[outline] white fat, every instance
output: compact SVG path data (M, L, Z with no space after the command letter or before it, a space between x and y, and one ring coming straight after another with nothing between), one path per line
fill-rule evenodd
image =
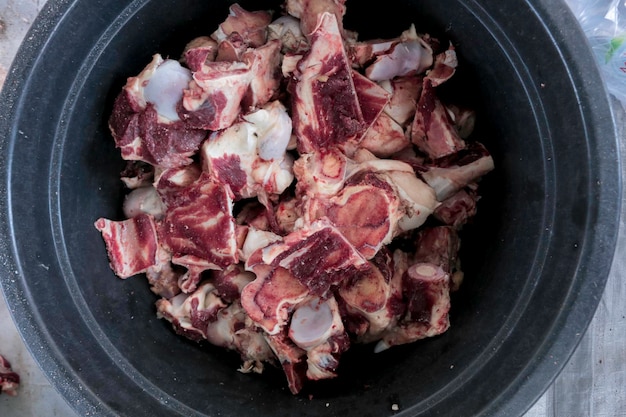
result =
M123 212L127 218L132 218L143 213L152 215L157 219L162 217L165 212L165 207L156 189L150 185L145 187L141 187L134 190L126 196L123 205Z
M144 96L146 101L153 104L159 115L171 121L176 121L180 119L176 110L177 105L181 100L183 96L183 92L188 86L192 79L191 72L187 69L181 66L178 61L168 59L163 62L154 72L148 83L144 88Z
M279 101L275 101L259 110L248 114L243 118L253 126L254 134L257 138L257 145L258 155L264 160L268 161L270 160L281 159L284 155L291 138L292 128L292 122L284 106Z
M316 298L298 307L292 316L289 334L290 338L300 347L304 349L308 349L320 344L328 339L332 331L333 317L331 309L328 303Z

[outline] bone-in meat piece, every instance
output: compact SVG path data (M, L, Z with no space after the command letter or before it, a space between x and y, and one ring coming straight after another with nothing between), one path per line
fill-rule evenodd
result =
M172 254L172 263L189 268L189 274L183 278L183 291L190 292L194 290L200 278L200 274L203 270L212 269L222 269L231 264L238 262L237 245L234 219L232 215L232 196L229 188L215 181L203 174L200 178L190 185L179 190L171 201L159 232L162 241L169 249Z
M465 147L465 143L456 130L445 107L441 102L437 96L433 82L428 77L424 79L420 98L418 102L413 122L411 126L411 140L420 150L433 159L440 158L457 152Z
M297 394L302 390L306 376L307 367L306 358L306 351L300 348L288 337L286 327L283 331L273 335L266 334L264 335L270 347L278 359L279 362L282 367L288 382L288 386L292 394Z
M311 380L334 378L339 364L340 355L348 349L350 344L349 337L345 331L337 302L332 296L325 300L321 300L315 297L300 305L293 315L289 332L289 337L300 347L306 350L307 360L307 366L306 377Z
M447 50L437 55L432 69L431 69L426 76L432 83L434 87L438 86L450 79L454 74L458 65L458 61L454 47L451 43Z
M304 285L286 269L281 267L273 267L266 265L258 265L254 269L257 278L244 288L241 295L241 302L249 317L261 328L270 335L277 335L287 323L294 306L303 301L309 294L308 288Z
M202 36L192 40L185 46L181 60L182 63L186 64L189 69L193 72L199 71L205 63L215 61L218 45L216 41L207 36Z
M180 120L176 110L180 103L185 89L191 78L189 71L179 65L177 61L163 59L157 53L152 61L138 76L129 78L125 86L116 99L109 122L109 126L117 147L120 148L122 157L127 160L142 161L166 168L189 164L192 156L206 137L206 133Z
M157 312L157 318L164 318L170 322L177 333L195 341L199 341L207 338L207 328L209 324L217 319L217 313L228 305L218 296L214 285L210 282L205 282L200 285L190 294L181 293L170 299L162 298L156 302Z
M441 267L445 273L451 274L457 268L458 252L460 248L460 240L458 235L454 228L447 226L436 226L423 229L418 234L416 241L416 251L414 255L414 261L418 263L429 263Z
M273 21L268 27L268 40L280 39L281 45L281 51L285 54L300 54L306 52L309 48L309 44L307 39L302 32L300 25L300 20L290 15L284 15Z
M294 174L297 180L296 187L296 192L301 198L305 196L312 197L324 196L329 197L338 193L343 186L349 171L349 161L345 154L336 149L332 149L326 152L305 154L294 162Z
M205 63L200 70L193 73L193 79L189 84L188 89L184 90L182 103L178 108L178 112L182 120L186 121L188 125L194 128L208 130L219 130L228 127L235 121L241 110L241 101L248 90L253 75L249 65L243 62L232 62L221 61Z
M238 299L239 299L244 287L255 279L255 274L245 270L243 264L233 264L222 270L215 270L211 271L210 278L219 296L227 303L232 303Z
M406 301L406 312L397 325L388 329L375 347L376 352L382 351L392 346L414 342L414 341L444 333L450 326L448 314L450 307L450 297L449 276L437 265L426 263L416 263L409 268L403 279L403 294Z
M272 99L278 92L281 80L281 45L279 40L272 40L257 48L253 49L249 49L243 53L242 60L250 66L252 76L247 93L242 100L242 105L244 109L262 107Z
M426 171L421 173L422 178L435 190L438 201L444 201L463 188L476 181L489 172L494 169L494 162L492 157L485 147L480 142L472 142L467 149L438 160L426 167Z
M289 14L299 19L302 33L306 36L311 37L322 21L325 14L333 14L338 22L340 34L343 30L343 17L346 11L345 0L286 0L285 7Z
M423 80L423 76L413 75L398 77L391 80L383 81L379 84L392 94L389 102L383 111L401 126L405 127L412 119L415 113L418 100L421 94Z
M214 321L209 322L206 329L206 338L211 344L233 350L238 352L242 360L242 364L238 371L245 373L253 372L258 373L262 373L264 368L264 362L274 362L274 355L264 336L251 321L242 307L238 299L227 307L218 311Z
M416 241L416 251L413 258L414 262L421 263L425 262L440 266L450 277L450 291L457 291L461 285L464 275L461 269L460 261L458 254L460 247L461 241L458 234L454 228L449 226L436 226L421 230L418 234Z
M365 342L378 339L383 330L389 326L393 318L387 306L392 293L391 288L391 276L382 272L377 266L373 265L370 270L357 276L352 279L343 282L338 292L345 309L348 322L351 322L350 317L354 316L365 319L362 326L358 326L352 329L356 334L360 342Z
M155 187L149 184L149 186L137 188L125 196L123 207L124 214L127 218L131 218L141 214L147 214L151 215L156 219L160 219L163 217L165 210L164 204Z
M106 245L111 268L117 276L123 279L144 272L150 267L156 264L158 244L157 227L152 216L145 214L141 214L133 218L122 221L114 221L100 217L94 225L101 233Z
M242 8L239 4L235 3L230 8L230 13L224 22L220 24L218 29L210 36L217 41L220 42L233 33L239 34L247 45L251 47L258 47L264 44L267 38L266 30L267 26L271 21L271 13L267 11L248 11Z
M396 153L401 151L406 148L411 146L411 143L405 134L404 129L386 113L382 112L368 129L360 143L361 147L368 150L378 157L382 158L389 157Z
M246 263L246 268L256 273L258 269L270 266L274 268L279 267L286 269L314 295L324 296L332 286L369 267L365 259L336 227L327 219L320 219L309 226L296 230L285 237L283 241L272 244L253 253Z
M422 41L418 39L411 39L402 42L394 43L389 50L384 54L377 56L375 61L365 69L365 75L373 81L377 81L390 80L396 77L405 76L411 74L418 74L422 72L432 64L432 52L427 49Z
M17 396L17 389L19 388L20 380L20 375L13 371L10 363L4 356L0 355L0 394L4 393L5 394L11 396Z
M400 209L401 201L389 183L372 172L364 172L363 174L351 178L344 188L334 197L329 200L322 212L358 251L364 258L369 259L376 255L383 245L390 243L397 228L397 224L402 218L404 214Z
M311 49L298 63L295 75L296 80L292 100L292 114L295 133L298 139L298 152L305 153L327 149L344 144L361 136L365 128L361 109L352 78L352 71L345 53L342 37L335 16L329 13L324 13L321 18L321 22L311 37Z
M236 61L242 61L243 54L249 48L242 36L237 32L232 32L219 42L217 48L217 53L215 61L227 61L231 62Z
M476 191L468 187L465 189L461 189L450 197L443 201L441 205L434 211L433 216L445 224L452 226L457 229L459 229L477 214L477 207L478 195Z
M221 131L212 133L208 140L202 145L201 152L204 170L220 183L229 185L237 199L269 194L281 194L293 181L292 165L293 159L286 151L292 129L291 121L284 106L278 101L274 101L262 108L243 116L243 120Z

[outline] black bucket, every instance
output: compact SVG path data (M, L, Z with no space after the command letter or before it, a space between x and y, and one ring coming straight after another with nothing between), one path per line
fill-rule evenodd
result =
M178 59L186 42L196 36L210 34L228 13L229 1L186 0L120 1L50 0L28 35L9 74L0 101L1 233L0 247L2 288L25 341L48 377L80 415L125 416L387 416L520 416L541 395L565 364L588 325L600 300L615 248L621 192L618 146L607 96L584 36L566 6L560 1L391 0L383 2L348 1L345 27L360 32L362 39L395 36L414 22L418 30L454 42L460 59L459 71L444 93L459 97L479 112L475 135L493 153L496 169L484 179L477 220L463 232L462 258L465 280L460 291L454 295L450 330L441 336L375 354L368 345L343 355L339 378L315 385L296 397L289 392L281 371L269 369L262 376L240 374L238 354L194 343L175 335L168 323L155 317L154 297L145 279L118 280L111 272L101 236L92 224L99 216L120 220L123 188L118 176L124 165L106 127L112 103L127 77L137 74L157 52ZM240 1L247 10L279 9L279 2Z

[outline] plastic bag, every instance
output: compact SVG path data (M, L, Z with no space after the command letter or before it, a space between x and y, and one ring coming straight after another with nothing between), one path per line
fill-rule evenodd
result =
M626 0L566 0L566 2L578 20L590 43L609 92L621 101L622 105L626 108Z

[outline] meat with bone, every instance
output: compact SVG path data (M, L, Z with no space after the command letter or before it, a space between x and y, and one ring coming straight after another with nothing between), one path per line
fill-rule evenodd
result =
M276 356L285 374L290 391L294 394L298 394L303 388L306 377L307 366L306 359L306 351L300 348L288 337L286 327L283 331L274 335L266 334L264 335L270 347Z
M375 347L375 351L380 352L392 346L409 343L425 338L441 334L447 330L450 324L448 314L450 307L450 299L449 276L437 265L426 263L418 263L409 267L407 272L404 276L402 287L406 308L406 312L396 325L387 329Z
M179 284L185 273L184 269L171 263L171 254L161 246L157 252L157 263L146 270L146 275L152 292L160 296L168 299L173 297L181 292Z
M361 343L368 343L379 340L386 329L392 327L404 310L404 305L402 299L402 278L408 267L406 253L396 250L393 255L383 250L376 257L372 262L370 270L342 283L337 293L342 307L345 311L343 315L348 329L356 336L356 340Z
M176 206L178 198L184 198L183 190L191 185L199 179L202 173L201 168L196 164L191 164L186 166L174 168L166 169L159 172L154 182L154 187L156 188L161 200L164 203L166 211L168 206Z
M266 230L259 230L252 226L249 226L242 248L240 257L243 262L247 261L253 253L260 249L264 248L271 244L282 240L281 236Z
M228 184L237 199L255 197L268 194L281 194L293 181L292 165L294 159L285 152L291 135L292 124L284 106L278 101L274 101L262 108L243 116L243 120L221 131L214 132L203 145L201 151L204 170L222 184Z
M127 218L131 218L143 213L151 215L158 220L163 217L165 210L164 205L155 187L150 185L135 189L125 196L123 207L124 214Z
M464 275L461 269L460 260L458 254L461 242L458 234L455 229L449 226L436 226L421 230L418 234L416 242L416 251L413 257L414 262L430 263L441 267L450 277L450 290L454 292L459 289Z
M209 324L217 319L218 312L227 306L227 305L218 295L214 285L210 282L205 282L200 285L190 294L181 293L170 299L162 298L156 302L158 318L164 318L172 324L176 332L194 341L200 341L207 338L207 328Z
M389 183L372 172L363 172L362 175L353 176L337 195L329 199L323 207L319 207L320 217L325 215L345 238L356 248L363 257L370 260L385 245L391 242L398 224L404 214L400 209L401 201Z
M431 82L434 88L440 85L451 78L455 74L458 63L454 47L451 43L447 50L438 54L435 58L434 64L431 70L429 70L426 76Z
M390 101L391 95L388 91L355 70L352 70L352 80L359 103L365 125L370 126L380 115Z
M262 107L277 95L280 86L281 78L280 52L281 46L280 41L274 40L268 42L264 45L254 49L249 49L243 53L242 60L249 65L252 73L252 78L249 85L249 88L242 100L242 105L244 109Z
M405 134L404 129L386 113L381 113L370 126L364 136L360 144L361 147L368 150L378 157L382 158L389 157L396 153L401 151L406 148L411 146L411 143Z
M248 48L248 46L241 35L237 32L232 32L219 42L217 48L217 53L215 61L242 61L243 55Z
M460 240L455 229L449 226L435 226L422 229L417 235L416 244L416 250L414 256L414 262L430 263L442 268L446 273L450 273L457 267L457 258L460 245Z
M418 100L421 95L423 77L415 75L408 75L410 76L398 77L388 80L381 81L380 85L392 94L390 100L384 111L385 113L401 126L404 127L411 121L415 113Z
M439 203L435 200L435 192L428 184L416 177L412 166L399 160L377 158L367 150L362 148L354 154L356 164L349 165L349 177L359 175L365 172L375 172L384 178L392 187L397 195L401 199L403 216L398 222L394 236L401 232L414 229L423 224Z
M460 190L442 202L435 210L433 214L434 217L443 223L455 227L453 228L459 229L477 214L477 204L479 197L476 191L469 187Z
M208 323L206 334L206 338L211 344L239 352L242 362L239 371L245 373L253 372L258 373L262 373L264 368L264 362L274 362L274 355L264 336L252 322L238 300L218 311L215 320Z
M12 368L10 363L4 356L0 355L0 394L4 393L5 394L11 396L17 396L17 390L19 387L20 381L20 377L18 373L14 372Z
M241 293L244 287L255 279L255 275L250 272L245 270L242 264L233 264L222 270L215 270L211 271L211 281L215 287L218 295L227 303L232 303L240 298Z
M286 236L282 242L274 243L253 253L246 263L246 268L256 273L260 270L265 272L267 266L274 268L280 267L285 269L309 290L312 295L323 296L334 286L353 275L367 269L369 265L365 259L339 230L327 219L323 218L314 222L309 226L297 230Z
M233 33L238 33L243 39L246 44L251 47L258 47L266 43L267 36L266 29L271 20L271 13L267 11L248 11L244 9L239 5L235 3L230 8L230 13L224 22L220 24L218 28L211 36L216 42L221 42Z
M222 61L205 63L200 70L193 73L193 79L183 93L183 99L177 110L181 118L186 121L188 125L198 129L211 130L220 130L228 127L235 121L241 110L241 102L249 87L253 75L249 65L243 62L231 62Z
M232 194L228 186L221 184L210 178L206 174L202 174L195 182L188 186L180 189L170 200L167 212L159 231L160 240L169 250L172 254L172 263L188 268L188 273L181 278L181 289L186 293L194 291L200 279L200 273L205 270L212 269L222 269L238 261L237 244L234 218L232 214Z
M303 198L304 196L313 197L324 196L329 197L334 195L342 189L349 172L349 161L345 154L338 150L331 149L326 152L304 154L294 162L293 172L297 180L296 187L296 194Z
M405 31L399 39L383 43L384 50L379 52L373 47L374 62L366 66L365 71L365 75L370 79L374 81L382 81L413 74L421 74L432 65L433 61L432 50L416 33L413 25L409 30Z
M305 300L310 290L285 268L266 265L258 265L253 269L257 278L244 288L241 295L241 303L252 320L269 335L277 335L288 322L294 306Z
M306 381L336 377L341 355L354 343L377 343L375 351L443 333L449 326L450 291L458 290L463 274L458 257L460 227L475 213L479 179L493 168L493 160L483 145L472 139L475 114L469 109L440 101L436 88L455 74L458 63L453 45L442 51L442 43L426 34L418 36L413 26L396 38L361 42L356 33L343 29L344 0L287 0L283 8L288 14L271 21L270 11L250 12L235 3L225 21L209 36L198 37L187 45L179 63L156 56L141 74L130 79L119 97L110 120L111 130L124 158L132 161L121 177L130 190L124 202L124 221L97 220L115 271L121 278L145 271L152 291L163 298L157 302L158 316L169 320L179 334L239 352L243 372L262 372L265 363L280 364L293 394L300 392Z
M214 61L217 55L218 45L216 41L207 36L202 36L192 40L186 45L181 58L181 63L185 64L192 72L200 71L203 65L206 63Z
M158 247L157 236L157 227L153 217L146 214L140 214L130 219L119 221L114 221L100 217L94 224L97 230L100 231L105 242L111 267L118 277L125 278L145 272L151 267L156 264Z
M352 78L352 71L346 55L340 31L335 15L325 12L321 17L320 25L316 28L311 37L311 47L305 56L299 61L294 75L296 80L292 100L292 115L295 133L298 139L298 150L301 154L343 146L346 142L360 138L365 129L362 113Z
M435 190L438 201L444 201L463 188L479 179L494 169L494 162L492 157L482 143L472 142L466 149L444 158L434 161L425 168L425 172L421 173L422 178Z
M411 128L411 140L421 151L433 159L440 158L457 152L465 147L465 143L455 128L448 112L437 96L433 82L428 77L424 79L421 94Z
M388 213L387 221L390 233L383 238L384 244L389 243L388 238L392 238L403 232L414 229L422 225L437 206L434 190L428 185L416 177L411 166L399 160L379 159L362 148L355 154L356 160L351 160L339 151L302 156L293 167L298 180L297 192L302 198L302 223L307 224L322 216L328 216L333 223L335 215L326 212L341 200L340 194L349 194L344 189L349 184L355 185L364 177L381 179L378 188L370 183L369 188L381 197L368 200L354 200L367 203L368 215L373 215L384 212ZM358 224L359 217L346 215L344 219L350 219L351 224L338 220L346 228L354 227L356 234L365 224ZM353 204L347 204L346 213ZM366 174L371 172L374 176ZM379 210L368 210L374 208Z
M298 346L306 351L307 370L306 375L308 379L315 380L331 378L335 377L340 355L349 348L349 338L344 328L336 300L332 296L324 300L314 297L299 305L292 316L289 332L290 339Z
M309 48L309 44L307 39L302 32L300 25L300 20L290 15L284 15L271 22L268 26L268 40L280 40L281 44L281 52L285 54L300 54L306 52Z
M120 148L122 157L127 160L143 161L155 165L168 168L191 163L191 156L196 152L207 133L181 121L176 110L185 89L191 78L189 71L173 60L164 60L157 53L152 61L138 76L129 78L126 85L115 101L112 114L109 120L109 126L117 147Z
M314 32L319 26L324 18L324 14L332 14L337 22L339 33L343 33L343 17L346 11L345 0L286 0L285 5L286 10L290 15L299 19L302 33L308 37L312 37Z

